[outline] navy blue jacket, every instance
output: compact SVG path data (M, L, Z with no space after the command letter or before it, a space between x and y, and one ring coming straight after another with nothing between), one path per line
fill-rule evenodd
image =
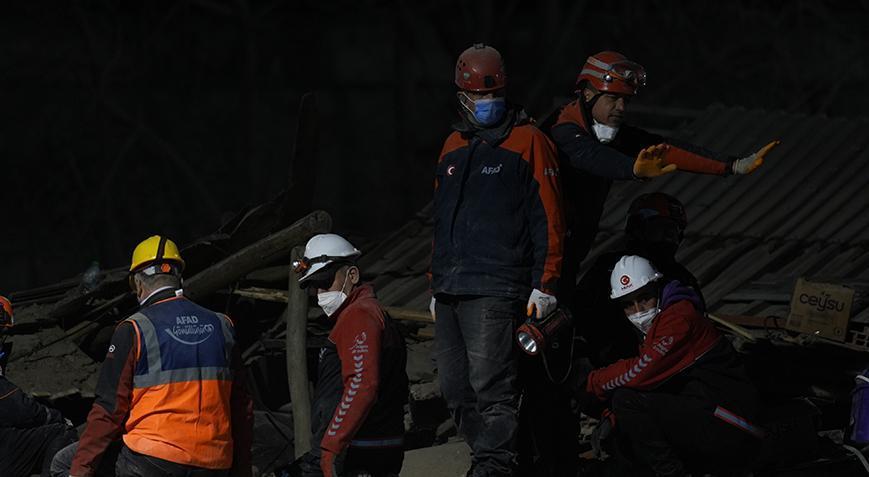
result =
M545 134L529 123L523 112L512 109L503 123L493 128L481 130L459 124L445 142L436 171L434 206L434 232L432 266L432 293L437 294L497 296L526 299L533 288L554 294L561 268L564 227L558 166L555 147Z

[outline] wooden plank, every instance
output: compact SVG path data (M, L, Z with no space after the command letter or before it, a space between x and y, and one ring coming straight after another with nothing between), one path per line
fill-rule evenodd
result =
M408 321L426 323L434 323L434 320L432 320L431 315L428 311L421 311L398 307L384 307L385 311L394 319L404 321Z
M264 301L283 303L287 303L288 291L270 289L257 287L249 287L247 288L233 290L233 294ZM427 323L433 323L429 312L400 307L385 306L384 309L392 318L397 320Z
M708 316L712 321L721 325L739 335L747 339L752 342L756 341L754 334L750 331L740 326L734 324L726 320L720 318L712 314L708 314Z
M291 401L293 412L294 434L295 440L294 447L295 457L299 458L311 449L311 406L307 368L307 358L306 349L308 302L307 292L299 287L298 275L288 267L289 282L287 295L288 305L286 311L286 360ZM304 256L304 247L298 246L293 248L291 254L292 260L298 260Z
M331 228L331 217L325 211L315 211L290 226L246 247L232 255L204 270L185 281L184 292L187 297L193 301L214 292L219 289L230 285L255 270L265 267L278 258L287 255L293 246L301 245L314 234L328 232Z

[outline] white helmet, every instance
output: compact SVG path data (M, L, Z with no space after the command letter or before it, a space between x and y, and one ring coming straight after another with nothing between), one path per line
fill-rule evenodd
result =
M611 275L611 299L617 299L633 292L663 277L651 264L648 260L642 257L633 255L626 255L621 258L614 268Z
M357 249L348 241L339 235L333 234L319 234L314 236L307 242L303 258L293 263L294 270L298 273L305 273L299 280L300 284L308 279L314 274L328 265L338 260L358 257L362 252Z

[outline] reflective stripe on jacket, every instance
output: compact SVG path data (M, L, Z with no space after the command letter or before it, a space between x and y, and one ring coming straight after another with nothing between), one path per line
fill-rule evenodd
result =
M232 325L228 317L208 310L182 297L162 301L143 309L126 320L134 326L137 337L137 356L133 379L132 400L123 438L126 445L133 451L178 463L209 469L227 469L232 466L233 448L230 401L232 386L231 354L235 339Z

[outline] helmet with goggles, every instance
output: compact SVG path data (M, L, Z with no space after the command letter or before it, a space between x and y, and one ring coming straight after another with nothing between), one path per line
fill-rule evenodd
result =
M587 83L598 91L603 93L633 95L637 93L640 87L646 86L646 75L645 68L637 63L629 60L622 54L614 51L604 51L588 57L576 81L577 91L581 90Z

